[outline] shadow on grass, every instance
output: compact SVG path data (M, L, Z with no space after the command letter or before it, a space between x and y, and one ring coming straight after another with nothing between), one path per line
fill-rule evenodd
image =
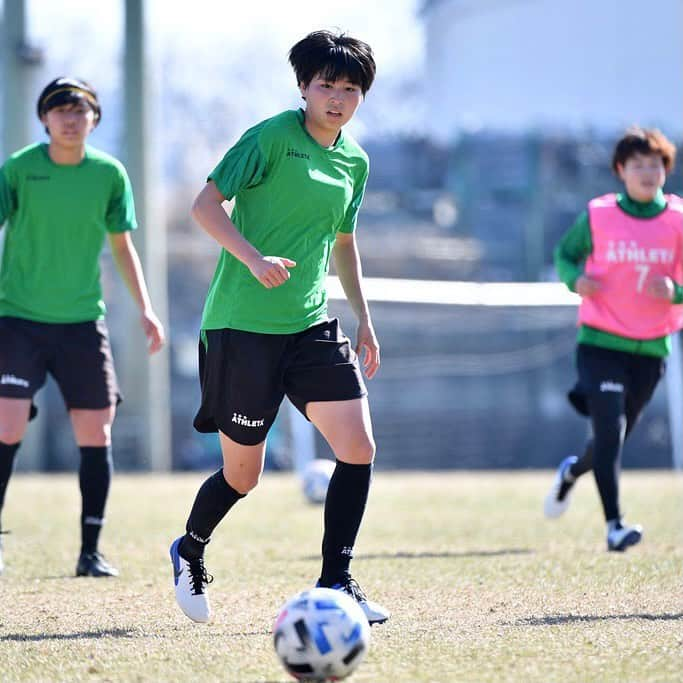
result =
M247 632L243 631L237 631L225 633L221 633L219 632L214 634L216 638L238 638L253 637L272 636L272 629L264 629L260 631L251 631Z
M582 622L593 622L629 620L637 619L651 621L683 621L683 613L664 613L660 614L638 613L632 613L630 614L598 615L551 615L543 617L535 617L523 618L515 621L510 625L544 626Z
M72 633L50 634L46 633L38 634L14 634L0 635L0 642L39 642L55 640L60 641L107 638L132 638L137 632L131 629L109 629L107 630L88 631Z
M70 574L54 575L42 576L34 577L38 580L45 581L68 580L73 580L78 579L81 581L85 578L93 578L91 577L78 577L71 573Z
M0 642L32 642L70 640L112 638L133 638L139 635L138 631L131 629L111 629L107 630L102 630L81 632L60 634L12 634L0 635ZM203 638L221 638L219 639L271 636L272 632L271 629L262 629L264 630L225 632L210 632L203 634Z
M354 562L366 560L387 559L422 559L453 558L488 557L494 557L510 555L529 555L534 553L534 550L526 548L509 548L511 549L451 552L408 552L404 551L370 554L364 554L354 557ZM300 559L305 560L320 560L320 555L315 556L307 556Z
M99 581L105 580L109 581L113 581L113 577L102 577L82 576L78 576L72 573L67 574L39 576L30 577L35 580L40 581L54 581L71 580L79 582L87 581L95 579Z

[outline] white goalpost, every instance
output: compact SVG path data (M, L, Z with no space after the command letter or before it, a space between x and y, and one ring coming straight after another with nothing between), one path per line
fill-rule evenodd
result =
M668 366L666 374L666 383L668 403L670 433L672 448L672 463L675 470L683 470L683 368L680 335L672 335L672 350L668 360Z
M370 302L419 305L521 308L575 308L580 301L579 296L568 291L564 284L555 282L512 283L490 282L475 282L366 278L363 282L365 294ZM672 338L672 352L669 358L666 377L667 406L670 435L672 467L677 470L683 470L683 364L680 338L675 334ZM293 451L293 464L296 471L300 472L310 460L316 456L315 436L312 426L294 409L290 407L288 417L291 444ZM338 277L330 276L327 283L328 298L332 301L346 299Z

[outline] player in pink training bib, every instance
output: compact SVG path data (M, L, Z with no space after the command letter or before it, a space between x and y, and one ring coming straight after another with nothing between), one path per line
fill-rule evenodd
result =
M671 349L670 335L683 327L683 199L674 195L665 195L662 188L675 163L675 146L659 131L635 127L628 130L615 147L611 166L624 185L624 192L594 198L555 249L555 266L561 279L582 298L578 317L577 382L568 397L577 412L590 418L593 434L580 458L568 456L560 464L544 506L545 517L555 518L566 512L573 487L580 476L593 469L607 524L607 549L620 552L642 540L642 526L623 524L619 499L619 474L622 448L664 372L665 360Z

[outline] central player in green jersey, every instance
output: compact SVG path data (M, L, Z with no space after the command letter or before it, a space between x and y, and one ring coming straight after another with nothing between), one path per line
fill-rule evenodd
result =
M218 431L225 465L201 486L187 521L186 533L171 545L176 598L185 615L201 623L211 618L206 586L212 579L203 565L204 550L215 527L235 503L257 485L263 468L266 437L285 395L320 431L336 455L336 466L328 488L324 514L323 563L318 585L344 590L358 601L371 624L385 622L390 613L367 598L348 571L368 495L375 449L366 392L356 353L360 353L367 378L372 378L380 365L379 348L361 283L361 269L354 231L368 175L368 156L342 127L352 119L375 77L375 62L369 45L351 37L318 30L293 46L289 56L306 109L284 112L249 129L212 172L192 208L195 219L223 248L205 304L199 351L202 400L194 425L201 432ZM343 333L336 319L328 319L325 286L331 254L349 302L359 321L355 350ZM230 218L222 202L236 199Z

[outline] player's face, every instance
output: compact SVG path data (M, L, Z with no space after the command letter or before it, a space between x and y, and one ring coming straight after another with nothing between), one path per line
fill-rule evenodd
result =
M41 119L48 129L50 134L51 142L66 148L77 148L82 146L89 133L95 128L95 114L91 107L85 102L66 104L50 109Z
M363 99L362 92L360 86L344 79L333 81L317 76L306 86L300 85L301 94L306 100L306 124L309 131L317 141L325 145L331 145L338 134L341 127L351 120Z
M664 183L666 178L666 173L662 157L657 154L645 154L637 153L627 159L626 163L617 165L620 178L624 182L627 193L634 200L642 202L648 202L653 200Z

